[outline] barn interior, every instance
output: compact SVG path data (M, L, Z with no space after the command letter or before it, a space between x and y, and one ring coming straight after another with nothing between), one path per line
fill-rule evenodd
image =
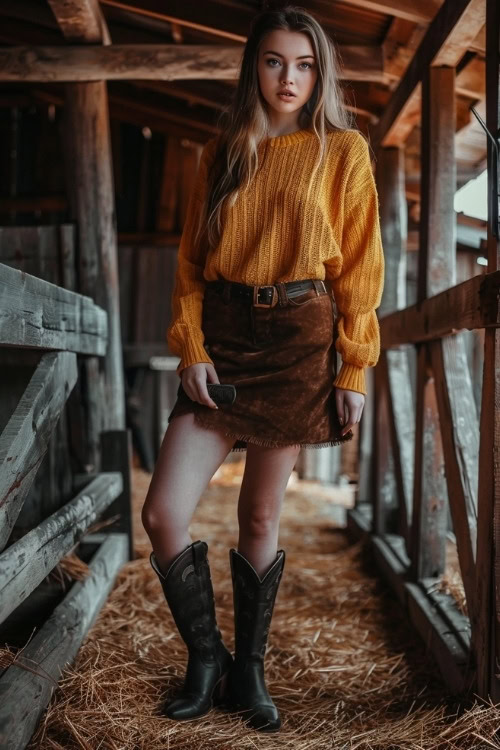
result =
M363 419L351 442L319 450L302 450L290 482L280 535L289 550L289 579L280 595L269 653L269 682L287 719L279 739L257 737L225 714L212 713L195 725L176 726L153 714L156 702L179 686L186 656L148 565L149 543L138 519L178 387L177 361L166 345L178 248L202 145L219 132L218 119L233 95L249 26L259 10L285 5L277 0L169 0L21 0L0 3L0 690L0 746L8 748L193 748L499 748L500 552L496 543L500 515L499 250L498 183L500 12L497 0L312 0L301 5L319 20L339 49L345 103L373 149L386 268L385 288L379 315L382 349L379 364L367 373L368 394ZM235 543L235 509L243 465L241 454L231 454L210 483L194 518L193 531L211 542L221 628L231 644L232 618L226 549Z

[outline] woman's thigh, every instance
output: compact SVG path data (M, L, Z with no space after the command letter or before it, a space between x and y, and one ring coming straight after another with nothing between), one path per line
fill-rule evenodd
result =
M300 450L300 446L289 446L277 448L265 447L248 443L245 467L238 504L238 519L240 524L259 533L259 530L265 531L266 525L274 525L278 522L282 503L289 478L294 467Z
M192 413L177 416L170 422L165 433L142 513L143 523L150 526L165 522L188 525L192 515L201 496L213 475L226 457L234 443L234 438L227 437L222 432L202 427L197 424Z

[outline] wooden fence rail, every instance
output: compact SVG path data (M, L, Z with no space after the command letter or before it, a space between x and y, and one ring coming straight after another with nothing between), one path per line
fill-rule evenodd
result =
M130 506L130 435L124 430L103 431L100 435L100 470L86 477L81 474L74 476L75 496L18 538L16 524L70 395L78 380L77 356L105 357L108 342L107 313L87 297L0 262L0 356L2 360L2 394L4 398L0 431L0 624L6 622L21 606L25 606L57 564L78 545L93 545L89 577L73 585L13 664L0 677L0 746L17 750L26 746L66 664L73 660L83 639L107 597L119 568L133 555ZM110 518L108 534L85 536L91 524ZM23 367L32 374L20 379L15 353L19 362L26 356ZM6 398L17 401L9 417Z
M488 143L488 190L490 195L487 245L488 272L456 285L456 217L453 207L456 179L454 148L455 126L455 69L428 57L411 71L412 86L401 84L394 98L399 110L417 82L421 82L422 108L422 184L417 303L395 311L394 300L398 299L399 257L387 258L389 287L380 309L381 356L374 373L373 451L364 455L362 471L374 481L361 481L355 509L347 515L351 531L370 540L377 562L407 610L410 617L432 651L449 686L457 692L474 688L479 695L500 701L498 666L500 651L500 341L500 243L498 235L498 210L499 158L491 143L500 137L500 54L499 50L500 6L493 0L444 3L423 40L421 50L432 48L438 35L443 46L468 15L487 22L486 78ZM479 415L461 330L484 330L484 348L481 408ZM450 537L455 542L465 599L457 601L441 587ZM382 150L392 121L388 114L377 125L377 140ZM415 354L416 370L415 404L410 381L410 354ZM381 174L381 199L397 205L395 194L383 195L384 178ZM387 183L404 186L404 176L398 171ZM401 170L405 160L393 159L394 170ZM448 529L448 513L451 517L453 533ZM397 110L389 103L387 113Z

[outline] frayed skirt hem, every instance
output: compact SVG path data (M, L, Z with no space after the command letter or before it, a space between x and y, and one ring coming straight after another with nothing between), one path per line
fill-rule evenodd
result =
M351 429L343 438L332 439L315 443L307 443L302 441L289 443L283 443L273 440L262 438L249 434L234 433L215 425L205 422L196 412L194 416L197 423L206 428L214 430L228 437L234 438L235 441L242 441L264 447L278 448L285 447L299 446L303 448L310 448L317 449L325 447L329 447L342 444L349 441L353 438L353 433ZM245 446L234 447L233 445L230 452L239 452L244 451L248 448Z

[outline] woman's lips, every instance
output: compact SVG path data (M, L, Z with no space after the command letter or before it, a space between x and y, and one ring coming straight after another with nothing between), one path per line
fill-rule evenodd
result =
M279 94L277 94L280 99L287 100L291 100L296 97L295 96L294 94L290 95L278 93Z

